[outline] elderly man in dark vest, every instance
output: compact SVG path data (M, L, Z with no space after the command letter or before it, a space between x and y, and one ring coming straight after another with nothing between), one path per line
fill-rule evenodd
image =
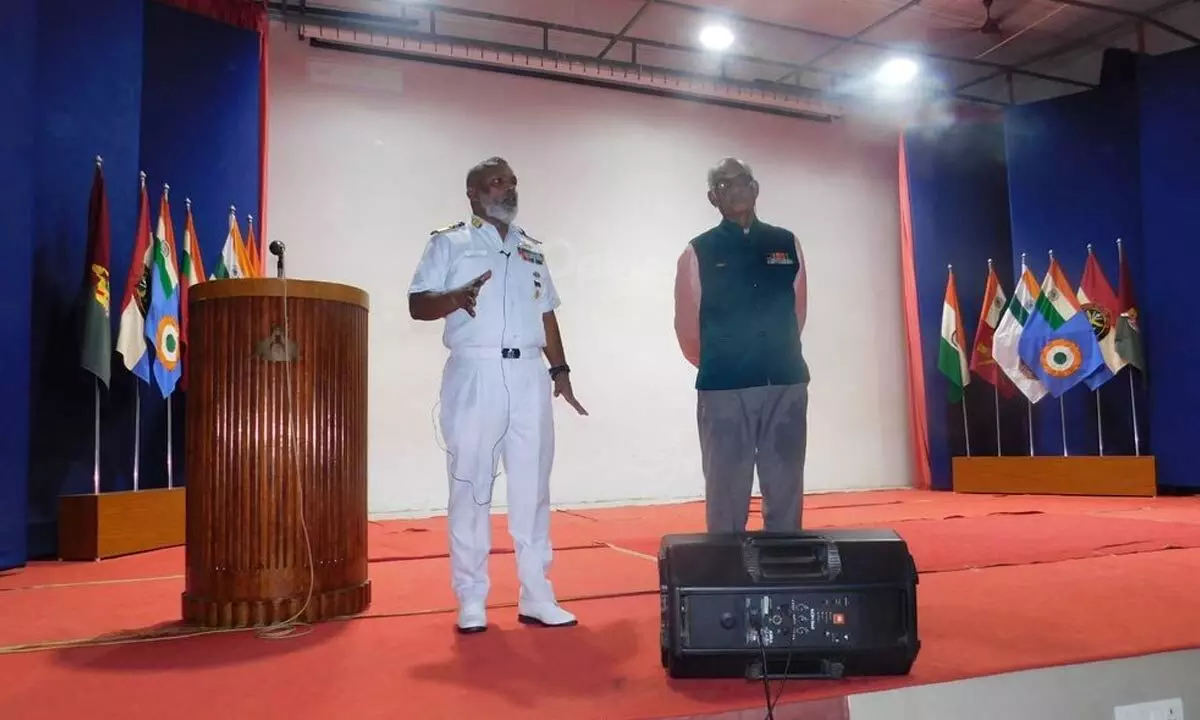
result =
M761 222L755 212L759 186L747 164L727 157L708 173L708 199L722 214L721 224L691 240L678 261L675 291L675 330L683 354L697 369L697 416L705 487L708 532L740 532L746 529L754 474L756 468L763 499L764 528L769 531L797 531L801 525L809 371L802 353L801 335L806 317L806 269L801 248L793 232Z

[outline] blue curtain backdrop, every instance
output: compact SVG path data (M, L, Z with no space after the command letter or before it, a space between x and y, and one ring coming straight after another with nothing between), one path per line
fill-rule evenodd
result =
M29 552L34 557L52 552L55 546L57 498L61 494L91 492L93 469L93 387L90 375L80 369L75 309L82 280L87 231L87 205L96 154L103 156L111 219L114 335L135 224L142 54L140 41L144 0L114 0L102 3L80 3L69 0L39 0L38 10L35 161L34 243L31 341L27 345L31 366L29 432ZM130 454L125 445L114 441L133 424L127 386L114 358L113 389L102 398L102 476L110 489L118 476L128 475Z
M1200 352L1200 336L1194 314L1200 256L1200 129L1196 120L1200 113L1200 51L1195 49L1144 59L1139 71L1141 191L1143 243L1141 257L1146 269L1145 281L1134 287L1141 308L1148 366L1149 419L1154 431L1154 445L1159 483L1171 487L1200 487L1200 474L1193 471L1200 421L1195 400L1200 394L1200 376L1195 369Z
M962 405L947 402L948 384L937 368L940 327L948 264L953 264L963 323L969 340L973 343L987 278L987 259L992 259L1005 291L1011 293L1012 272L1003 128L999 123L964 122L945 128L916 128L905 133L919 317L925 377L932 488L951 488L950 457L966 453ZM965 397L972 454L995 455L997 451L996 401L991 387L973 375ZM1026 428L1022 404L1000 397L1000 447L1005 455L1027 453Z
M1087 92L1009 109L1005 124L1012 235L1012 263L1019 268L1021 254L1026 252L1028 265L1040 284L1048 268L1051 249L1076 291L1087 256L1086 246L1090 242L1115 292L1119 278L1116 239L1121 237L1137 291L1148 292L1142 269L1143 246L1137 97L1134 85L1122 83ZM1099 389L1101 417L1097 419L1097 395L1081 384L1063 396L1061 405L1065 415L1066 450L1069 455L1096 455L1099 451L1099 429L1102 425L1105 454L1131 455L1134 451L1129 379L1126 370ZM1035 447L1038 455L1063 454L1064 415L1057 400L1047 396L1034 407ZM1143 413L1139 423L1144 448L1148 448L1149 430ZM1139 411L1145 408L1145 396L1138 390Z
M206 272L214 270L227 234L229 206L235 205L243 237L247 234L247 214L259 218L259 35L163 4L150 2L146 5L140 127L140 169L148 173L153 217L157 216L164 181L171 186L169 197L178 250L181 254L188 198L192 201L193 216ZM167 403L157 388L141 384L143 402L142 487L166 487ZM184 450L186 393L176 392L172 398L172 443L175 485L185 484Z
M5 48L5 62L0 64L0 95L8 105L0 117L0 224L5 233L4 262L0 263L0 345L6 349L0 356L0 404L3 413L0 428L0 571L20 566L25 562L26 548L30 357L24 350L30 344L31 273L33 253L34 145L37 13L38 0L9 0L5 7L5 19L0 25L0 47Z
M0 273L0 338L10 350L0 367L0 395L7 413L0 448L0 569L55 552L57 499L62 494L91 492L93 453L93 386L90 375L79 368L75 305L82 282L89 191L96 155L103 156L111 219L112 320L114 341L135 232L139 170L146 170L153 223L163 182L170 183L176 241L183 241L184 198L190 196L206 269L216 262L227 231L228 207L236 204L244 230L246 213L257 215L259 192L258 35L146 0L108 0L99 4L68 0L17 0L7 11L0 38L8 53L0 74L0 87L11 107L0 120L0 174L5 192L0 194L0 219L13 238ZM166 404L155 389L138 385L114 354L111 390L102 394L101 485L107 491L132 488L135 397L142 397L140 486L144 488L166 486ZM177 395L174 415L176 480L183 484L184 397Z

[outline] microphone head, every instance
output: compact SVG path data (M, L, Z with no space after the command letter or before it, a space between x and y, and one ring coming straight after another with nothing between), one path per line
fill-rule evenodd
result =
M278 241L273 241L269 244L268 249L270 253L276 256L282 256L285 250L285 245Z

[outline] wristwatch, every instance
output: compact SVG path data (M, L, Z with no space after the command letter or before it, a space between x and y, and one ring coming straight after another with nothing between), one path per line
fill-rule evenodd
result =
M559 365L549 368L549 375L552 380L556 379L559 374L569 373L571 368L566 364Z

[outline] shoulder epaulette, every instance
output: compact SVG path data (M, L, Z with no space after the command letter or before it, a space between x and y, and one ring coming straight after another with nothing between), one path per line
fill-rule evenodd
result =
M533 243L537 244L541 244L539 241L531 236L522 228L519 233L526 239Z
M455 230L461 228L465 226L465 222L460 221L445 227L433 231L429 234L433 236L441 234Z

